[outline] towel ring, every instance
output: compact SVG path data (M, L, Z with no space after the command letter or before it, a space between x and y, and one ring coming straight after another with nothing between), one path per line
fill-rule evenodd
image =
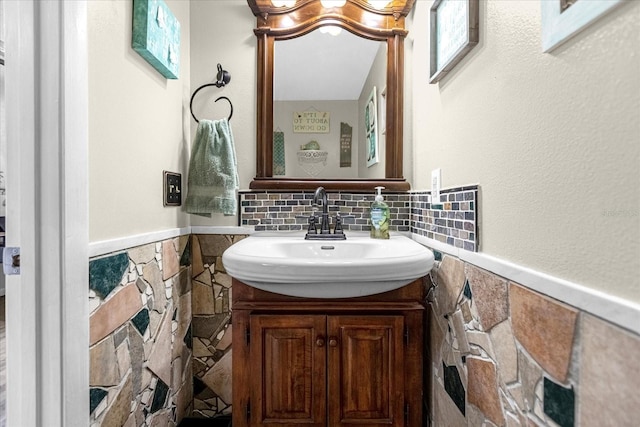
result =
M201 86L194 92L191 98L190 103L190 111L192 116L196 123L199 123L199 121L196 117L193 111L193 106L192 108L193 101L197 93L202 89L211 86L217 86L217 83L210 83ZM213 102L217 102L221 99L224 99L228 101L230 106L230 113L228 117L229 122L230 121L232 117L233 113L233 106L229 98L225 96L220 96Z

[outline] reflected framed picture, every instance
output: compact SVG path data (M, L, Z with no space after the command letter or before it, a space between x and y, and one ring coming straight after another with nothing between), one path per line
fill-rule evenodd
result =
M367 100L364 113L365 117L365 135L367 150L367 167L371 167L379 162L378 137L378 128L377 104L376 87L374 86Z

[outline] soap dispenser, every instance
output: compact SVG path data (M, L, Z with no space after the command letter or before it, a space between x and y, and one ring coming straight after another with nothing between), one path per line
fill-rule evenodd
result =
M386 187L376 186L377 193L374 201L371 205L370 212L370 220L371 224L370 233L370 238L381 239L389 239L390 211L388 205L384 202L381 190Z

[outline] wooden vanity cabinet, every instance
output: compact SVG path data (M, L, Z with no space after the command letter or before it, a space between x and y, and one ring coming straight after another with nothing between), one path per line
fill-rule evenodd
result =
M240 426L398 426L422 426L422 383L423 307L421 303L424 292L423 280L418 280L398 290L368 297L328 300L288 297L258 290L233 280L233 426Z

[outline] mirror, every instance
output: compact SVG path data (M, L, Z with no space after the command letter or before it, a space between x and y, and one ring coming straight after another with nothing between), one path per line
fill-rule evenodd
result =
M392 191L406 191L410 186L403 177L402 165L403 149L403 96L404 42L407 32L404 28L404 20L416 0L392 0L382 9L375 8L366 0L349 0L344 6L325 8L319 0L297 0L292 7L273 7L271 0L246 0L258 20L254 32L257 38L257 135L256 142L257 154L256 177L250 185L250 189L315 189L319 184L330 190L369 191L375 186L381 185ZM386 46L386 70L385 85L376 84L376 93L370 92L364 101L359 100L358 114L365 116L362 133L372 124L382 122L375 136L384 135L384 144L374 145L365 143L366 149L358 149L358 158L363 151L366 158L372 152L378 154L380 161L372 163L367 169L384 169L384 173L374 177L322 178L305 178L274 176L274 128L274 111L279 112L274 106L274 85L275 53L280 43L298 38L311 37L310 33L327 27L339 27L357 37L381 43ZM314 120L313 112L327 112L324 107L303 105L297 107L295 113L308 112ZM371 142L373 133L369 132L363 136L357 136ZM311 143L318 134L309 136L306 145ZM376 108L384 110L376 114L368 114ZM378 92L384 90L384 98ZM376 99L375 104L367 98ZM353 148L357 144L352 138ZM309 130L316 132L317 128Z
M322 27L300 37L286 40L278 40L274 45L274 93L273 98L274 162L273 177L357 179L362 178L385 179L384 152L385 136L383 103L386 84L386 43L359 37L338 27ZM374 109L368 103L374 87L376 89L375 104L379 121L370 120L369 128L365 124L365 111ZM302 149L310 145L318 150Z

